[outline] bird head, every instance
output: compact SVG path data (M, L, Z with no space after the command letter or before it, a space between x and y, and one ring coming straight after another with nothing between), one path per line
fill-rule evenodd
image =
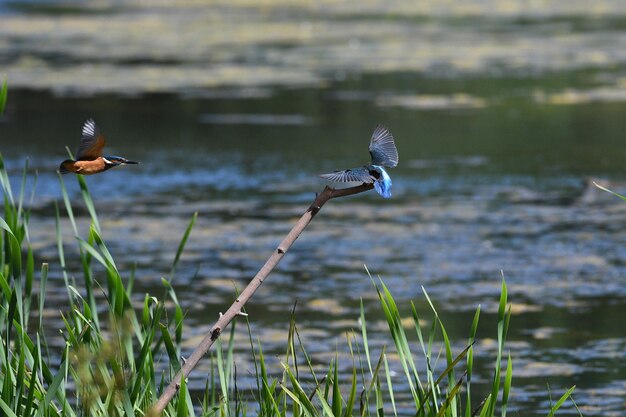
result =
M104 156L103 159L105 163L108 167L112 167L120 165L131 164L138 164L140 163L136 161L132 161L122 157L114 156Z

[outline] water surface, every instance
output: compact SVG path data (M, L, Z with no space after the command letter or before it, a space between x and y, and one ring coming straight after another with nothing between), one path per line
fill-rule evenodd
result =
M246 1L205 6L200 3L139 5L132 2L81 4L6 3L0 16L0 70L8 73L11 87L6 117L0 125L0 148L16 181L26 157L38 175L31 230L39 262L50 262L50 298L63 310L64 292L54 239L54 204L61 196L55 169L66 156L64 147L77 148L82 121L93 116L107 137L110 152L143 162L140 166L123 167L86 179L97 205L105 239L125 276L137 265L136 294L161 293L160 279L168 274L178 242L194 212L200 213L174 282L189 319L185 334L189 351L233 297L234 287L243 288L325 184L316 174L366 163L368 138L377 123L385 123L396 137L401 163L392 172L394 198L385 201L373 192L329 202L272 274L248 307L253 328L278 373L278 355L283 354L289 314L297 298L297 317L306 345L316 364L328 363L336 348L347 353L344 332L357 328L359 301L364 298L374 351L390 343L364 263L374 276L381 275L409 316L408 300L415 300L423 317L430 318L421 287L434 299L458 353L463 349L476 305L482 305L483 317L476 349L479 390L487 391L495 350L495 315L503 273L514 310L508 344L514 363L512 407L522 415L546 415L549 408L548 384L554 398L576 384L575 399L585 416L621 416L626 406L626 337L619 323L626 318L625 204L590 185L592 178L625 193L624 115L626 111L626 17L620 1L574 2L540 5L498 1L479 1L431 6L394 2L372 2L357 11L340 3L255 5ZM250 355L243 332L236 347L242 386L250 382ZM69 225L64 224L71 269L79 273ZM74 178L64 177L71 194L80 197ZM190 379L196 389L204 387L202 371ZM569 402L559 415L579 415ZM86 232L86 212L80 212L81 230Z

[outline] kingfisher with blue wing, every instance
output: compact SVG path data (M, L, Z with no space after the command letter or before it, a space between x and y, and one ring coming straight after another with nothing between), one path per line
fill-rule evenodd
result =
M120 165L131 164L139 164L139 162L129 160L125 158L117 156L103 156L103 149L106 143L105 137L101 133L93 119L88 119L83 125L81 141L76 156L76 160L69 159L64 161L60 164L59 171L62 174L73 173L85 175L96 174Z
M368 184L373 184L375 189L383 198L391 198L391 191L392 181L385 168L393 168L397 166L399 159L397 150L392 133L383 125L378 125L372 135L369 147L369 151L371 158L371 163L357 168L350 169L319 175L323 178L335 182L360 182Z

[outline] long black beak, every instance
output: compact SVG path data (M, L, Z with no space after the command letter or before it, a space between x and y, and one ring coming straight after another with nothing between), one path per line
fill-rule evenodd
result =
M125 159L124 164L140 164L140 162L136 161L126 160Z

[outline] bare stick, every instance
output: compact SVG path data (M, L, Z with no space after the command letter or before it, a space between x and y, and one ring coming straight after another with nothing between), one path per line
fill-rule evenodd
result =
M284 255L322 207L329 199L352 195L373 189L373 184L363 184L355 187L343 189L335 189L327 186L319 195L282 241L263 266L225 313L220 315L218 320L198 346L187 359L182 368L175 376L151 410L151 415L157 415L161 413L179 389L180 385L181 375L186 378L195 367L201 358L206 354L213 344L224 330L236 316L241 314L241 309L265 280Z

